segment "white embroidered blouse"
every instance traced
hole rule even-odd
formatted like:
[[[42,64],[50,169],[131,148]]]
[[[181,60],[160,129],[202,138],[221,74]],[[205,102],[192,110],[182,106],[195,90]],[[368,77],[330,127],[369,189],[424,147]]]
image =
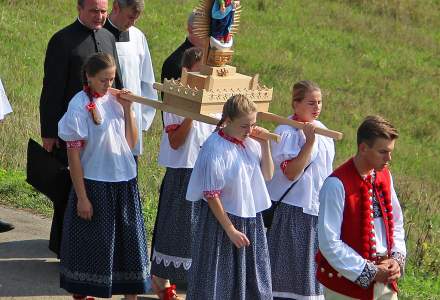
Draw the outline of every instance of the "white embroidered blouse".
[[[185,141],[185,143],[175,150],[170,145],[168,132],[176,130],[181,125],[185,118],[168,112],[163,112],[164,122],[164,128],[162,136],[158,161],[159,164],[165,167],[176,168],[193,168],[198,155],[201,148],[206,139],[212,134],[216,127],[202,122],[194,121]],[[221,118],[221,114],[215,114],[214,117]]]
[[[192,173],[188,187],[186,198],[190,201],[197,201],[201,199],[205,201],[211,196],[218,195],[225,211],[231,214],[241,217],[255,217],[257,213],[270,207],[271,204],[260,165],[261,161],[261,148],[259,143],[251,138],[247,138],[241,143],[223,133],[223,130],[212,134],[205,142],[199,154]]]
[[[83,168],[84,178],[98,181],[113,182],[127,181],[133,179],[136,175],[136,164],[132,153],[125,137],[125,125],[123,109],[114,96],[108,93],[102,97],[93,99],[96,106],[100,113],[103,120],[102,124],[96,125],[93,121],[90,113],[86,107],[89,103],[89,98],[85,92],[81,91],[76,94],[70,102],[67,111],[58,124],[58,134],[61,139],[67,142],[72,141],[84,141],[84,146],[81,151],[81,163]]]
[[[319,211],[319,191],[326,177],[330,175],[333,169],[332,165],[335,154],[334,143],[332,139],[321,135],[316,134],[315,141],[311,155],[311,163],[305,172],[301,174],[299,180],[284,198],[283,203],[303,208],[304,213],[317,216]],[[303,131],[287,125],[280,125],[275,129],[275,133],[281,135],[281,143],[272,143],[272,153],[275,169],[274,175],[271,181],[267,183],[267,187],[272,200],[278,201],[288,188],[292,185],[293,181],[289,180],[283,171],[288,161],[296,157],[299,153],[306,140]],[[326,128],[321,122],[315,120],[314,125],[318,127]]]

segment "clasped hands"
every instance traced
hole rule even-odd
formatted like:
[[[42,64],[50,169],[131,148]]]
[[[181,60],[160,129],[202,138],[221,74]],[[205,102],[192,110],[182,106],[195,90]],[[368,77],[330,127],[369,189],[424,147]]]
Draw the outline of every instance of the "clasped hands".
[[[380,282],[386,284],[396,280],[400,278],[401,276],[400,267],[396,260],[395,260],[391,258],[390,259],[386,259],[377,265],[375,266],[378,268],[378,272],[376,273],[375,280],[376,282]]]

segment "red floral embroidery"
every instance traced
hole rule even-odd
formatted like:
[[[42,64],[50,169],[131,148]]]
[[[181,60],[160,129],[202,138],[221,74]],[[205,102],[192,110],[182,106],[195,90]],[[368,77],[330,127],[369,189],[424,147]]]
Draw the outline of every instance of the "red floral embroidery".
[[[281,171],[282,169],[283,174],[285,174],[285,171],[289,162],[293,160],[291,158],[290,160],[286,160],[281,163],[280,165]],[[298,116],[298,115],[295,114],[291,116],[291,119],[297,121],[301,122]]]
[[[175,131],[180,127],[180,124],[172,124],[165,127],[165,132],[168,133]]]
[[[79,149],[84,147],[85,143],[85,141],[83,140],[78,140],[74,141],[67,141],[66,143],[66,147],[68,148]]]
[[[285,173],[285,171],[289,162],[293,160],[291,158],[290,160],[286,160],[281,163],[280,166],[280,167],[282,171],[284,175]]]
[[[204,197],[208,199],[211,198],[219,198],[221,194],[221,190],[214,190],[212,191],[204,191],[203,193]]]
[[[245,148],[244,142],[236,138],[226,134],[223,129],[220,129],[218,132],[219,135],[223,138],[235,144],[239,145],[243,148]]]

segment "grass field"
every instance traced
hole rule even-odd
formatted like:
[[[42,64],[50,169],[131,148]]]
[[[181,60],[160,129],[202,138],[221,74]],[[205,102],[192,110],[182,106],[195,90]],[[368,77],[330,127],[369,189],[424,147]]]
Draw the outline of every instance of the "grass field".
[[[354,0],[348,1],[243,0],[244,8],[240,31],[236,38],[236,50],[233,63],[241,73],[251,75],[259,72],[262,83],[274,88],[274,99],[270,110],[281,115],[288,115],[290,87],[293,82],[302,79],[311,79],[319,83],[324,93],[324,107],[321,119],[329,128],[344,132],[346,138],[337,144],[336,167],[355,151],[355,131],[360,122],[367,114],[380,114],[389,119],[400,129],[400,135],[393,158],[392,169],[397,191],[405,213],[409,259],[406,275],[401,285],[401,299],[440,299],[440,223],[440,194],[437,183],[440,178],[440,122],[438,116],[440,109],[440,1],[436,0]],[[7,90],[14,112],[0,127],[0,203],[32,210],[49,216],[51,210],[48,201],[24,184],[26,142],[29,137],[39,140],[39,121],[38,104],[42,81],[42,69],[47,42],[54,32],[71,23],[76,17],[75,1],[15,0],[0,0],[0,77]],[[198,0],[176,0],[171,2],[155,0],[146,2],[146,12],[137,24],[147,35],[157,79],[164,59],[185,39],[185,18]],[[140,183],[147,227],[151,231],[154,220],[159,187],[164,170],[157,165],[157,154],[161,132],[161,121],[157,117],[152,128],[145,136],[145,151],[140,163]],[[273,129],[275,124],[265,124],[268,128]]]

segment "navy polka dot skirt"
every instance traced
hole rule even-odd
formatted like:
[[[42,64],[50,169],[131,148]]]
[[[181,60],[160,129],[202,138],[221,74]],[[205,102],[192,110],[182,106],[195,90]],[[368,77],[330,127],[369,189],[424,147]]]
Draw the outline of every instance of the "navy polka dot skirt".
[[[190,168],[167,168],[161,187],[158,209],[153,237],[152,248],[152,255],[151,274],[174,281],[178,281],[183,282],[187,281],[187,274],[190,270],[192,261],[191,254],[191,224],[198,215],[199,202],[186,201],[186,194],[189,181],[192,171]]]
[[[70,195],[65,215],[61,248],[60,275],[60,286],[72,294],[76,294],[107,298],[119,294],[143,294],[150,290],[151,284],[148,268],[148,258],[146,238],[141,205],[136,178],[126,182],[118,182],[114,183],[84,180],[87,194],[93,206],[93,216],[90,222],[77,217],[77,197],[73,190]]]
[[[272,282],[274,299],[318,300],[324,300],[323,291],[323,287],[318,281],[315,276],[317,267],[315,260],[315,256],[318,249],[318,217],[304,213],[302,208],[283,203],[280,203],[275,212],[271,228],[267,232],[267,237],[268,241],[272,274]]]
[[[261,213],[254,218],[243,218],[229,214],[228,215],[235,228],[245,234],[250,242],[250,246],[238,249],[230,240],[226,233],[211,211],[207,203],[201,199],[200,215],[194,227],[194,235],[192,251],[193,259],[191,270],[189,274],[189,284],[186,299],[191,300],[209,299],[214,300],[266,300],[273,299],[272,294],[271,275],[267,243]]]

